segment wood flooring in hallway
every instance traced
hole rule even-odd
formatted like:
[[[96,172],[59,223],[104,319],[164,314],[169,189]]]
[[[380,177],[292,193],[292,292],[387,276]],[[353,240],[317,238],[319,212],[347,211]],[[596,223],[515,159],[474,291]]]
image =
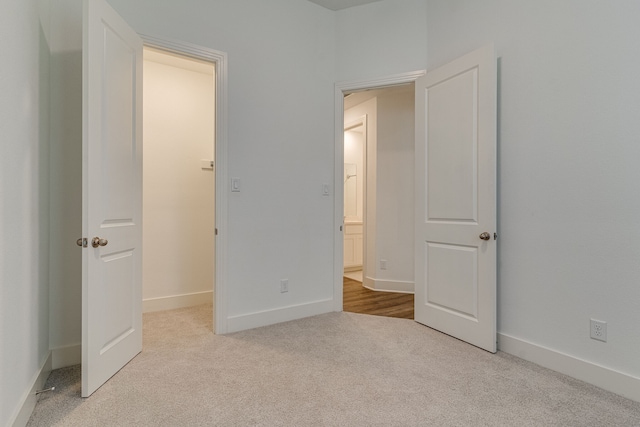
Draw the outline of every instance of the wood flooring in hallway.
[[[343,281],[343,311],[381,316],[414,319],[414,295],[410,294],[373,291],[362,286],[362,283],[344,276]]]

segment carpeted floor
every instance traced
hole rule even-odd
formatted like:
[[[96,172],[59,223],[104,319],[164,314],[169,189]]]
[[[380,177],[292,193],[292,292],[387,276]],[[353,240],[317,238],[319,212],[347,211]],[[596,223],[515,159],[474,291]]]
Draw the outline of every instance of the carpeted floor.
[[[418,426],[640,426],[640,404],[500,352],[493,355],[409,320],[347,313],[332,313],[224,336],[215,336],[211,330],[211,306],[144,314],[144,350],[139,355],[88,399],[80,398],[79,366],[52,372],[46,387],[55,386],[57,391],[42,394],[28,426]]]

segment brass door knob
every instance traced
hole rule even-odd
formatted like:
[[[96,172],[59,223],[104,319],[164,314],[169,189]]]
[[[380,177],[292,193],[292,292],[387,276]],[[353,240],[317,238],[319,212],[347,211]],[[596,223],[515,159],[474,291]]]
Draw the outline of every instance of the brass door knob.
[[[486,232],[484,232],[479,235],[479,238],[486,241],[490,240],[490,233]]]
[[[102,239],[98,237],[94,237],[91,242],[93,248],[96,248],[100,246],[105,246],[108,244],[108,240],[106,239]]]

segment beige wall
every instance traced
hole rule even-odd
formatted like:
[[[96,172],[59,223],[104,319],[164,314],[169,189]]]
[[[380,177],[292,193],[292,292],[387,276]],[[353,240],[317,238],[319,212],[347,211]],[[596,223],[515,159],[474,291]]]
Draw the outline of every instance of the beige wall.
[[[144,82],[143,239],[143,306],[145,311],[173,308],[212,301],[214,254],[214,171],[201,166],[201,160],[214,160],[214,68],[212,64],[206,64],[145,49]]]
[[[362,221],[363,215],[363,205],[364,177],[364,142],[365,132],[363,132],[363,126],[359,126],[345,131],[344,136],[344,161],[345,165],[350,164],[355,165],[356,171],[356,176],[348,179],[345,171],[345,221]],[[347,203],[347,187],[350,185],[356,189],[356,196],[350,198],[352,206],[355,200],[355,210],[349,213],[346,207]],[[351,183],[353,179],[355,182],[355,187]]]
[[[376,253],[376,188],[377,184],[376,175],[377,118],[377,99],[372,93],[372,97],[356,101],[352,104],[345,103],[344,123],[347,125],[365,116],[367,121],[366,161],[366,167],[365,190],[366,197],[364,203],[365,205],[363,214],[364,218],[364,229],[365,240],[363,272],[364,278],[369,277],[375,277]],[[355,93],[352,97],[359,98],[361,95]]]
[[[376,268],[379,285],[382,289],[413,290],[414,280],[414,118],[414,85],[409,85],[404,87],[384,90],[377,98],[378,117],[377,146],[377,237],[378,264]],[[387,260],[387,270],[381,270],[379,262],[383,259]]]

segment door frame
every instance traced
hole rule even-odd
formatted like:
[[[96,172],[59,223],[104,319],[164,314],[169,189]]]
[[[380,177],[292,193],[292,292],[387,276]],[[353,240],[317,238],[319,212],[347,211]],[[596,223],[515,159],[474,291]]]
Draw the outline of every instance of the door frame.
[[[336,83],[334,93],[335,128],[334,147],[334,204],[335,208],[334,217],[334,289],[333,293],[334,311],[343,311],[344,232],[344,187],[343,183],[344,167],[344,94],[367,90],[378,89],[413,83],[420,77],[426,74],[426,69],[411,72],[398,74],[377,78],[354,80]]]
[[[227,267],[228,241],[227,237],[228,223],[228,196],[227,187],[228,127],[227,120],[228,114],[227,53],[180,41],[139,34],[145,46],[170,53],[205,61],[213,64],[215,68],[215,139],[214,143],[215,161],[215,231],[214,248],[215,256],[214,263],[213,312],[213,328],[215,334],[225,334],[227,330]]]

